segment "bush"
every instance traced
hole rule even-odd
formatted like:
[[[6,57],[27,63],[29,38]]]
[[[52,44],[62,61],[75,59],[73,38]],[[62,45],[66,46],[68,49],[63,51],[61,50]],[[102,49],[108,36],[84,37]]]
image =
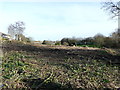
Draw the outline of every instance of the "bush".
[[[56,41],[55,45],[61,45],[61,41]]]
[[[64,41],[62,45],[69,46],[69,43],[65,42]]]
[[[103,47],[103,46],[105,42],[104,39],[105,41],[105,36],[102,35],[102,34],[98,34],[94,36],[95,45],[99,47]]]
[[[61,41],[61,43],[62,45],[73,46],[77,44],[78,40],[74,38],[63,38]]]

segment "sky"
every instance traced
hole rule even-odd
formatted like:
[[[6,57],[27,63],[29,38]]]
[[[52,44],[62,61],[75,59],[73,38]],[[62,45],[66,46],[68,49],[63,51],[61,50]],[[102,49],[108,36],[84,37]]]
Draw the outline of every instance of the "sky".
[[[117,27],[118,27],[117,20],[111,19],[110,16],[107,11],[105,11],[102,9],[100,8],[102,7],[101,2],[95,1],[97,2],[89,2],[91,1],[85,2],[80,2],[76,1],[68,2],[70,1],[62,2],[54,2],[56,1],[50,2],[37,2],[33,1],[31,2],[25,1],[19,2],[11,1],[1,1],[0,4],[0,18],[1,16],[0,25],[0,32],[8,33],[7,32],[8,30],[7,29],[10,24],[13,24],[18,21],[23,21],[25,24],[26,30],[25,28],[24,35],[28,37],[32,37],[35,40],[43,41],[44,40],[60,40],[65,37],[73,37],[80,38],[92,37],[98,33],[100,33],[106,36],[108,36],[113,32],[114,32]]]

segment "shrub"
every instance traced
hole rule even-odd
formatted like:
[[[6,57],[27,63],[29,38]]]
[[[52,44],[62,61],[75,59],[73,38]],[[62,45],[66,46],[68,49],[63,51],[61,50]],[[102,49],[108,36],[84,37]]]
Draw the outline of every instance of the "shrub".
[[[61,41],[57,41],[56,40],[55,45],[61,45]]]
[[[72,46],[77,44],[78,40],[74,38],[64,38],[61,40],[61,44],[64,45]]]

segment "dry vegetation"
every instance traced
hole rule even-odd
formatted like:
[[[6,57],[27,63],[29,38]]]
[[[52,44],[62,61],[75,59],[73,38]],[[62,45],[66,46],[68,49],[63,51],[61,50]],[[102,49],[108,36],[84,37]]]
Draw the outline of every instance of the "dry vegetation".
[[[33,89],[40,90],[40,89],[47,90],[53,89],[58,90],[62,90],[66,89],[71,90],[76,90],[76,88],[81,89],[79,90],[93,89],[91,90],[100,89],[108,89],[112,90],[115,89],[120,88],[120,71],[119,73],[120,65],[120,60],[119,62],[120,56],[120,52],[117,48],[117,50],[109,49],[89,48],[83,47],[84,48],[78,47],[58,46],[49,46],[45,45],[37,46],[29,44],[24,44],[20,42],[5,42],[3,45],[4,56],[2,60],[3,60],[2,67],[2,73],[3,85],[0,87],[5,88],[26,88],[30,90],[35,90]]]

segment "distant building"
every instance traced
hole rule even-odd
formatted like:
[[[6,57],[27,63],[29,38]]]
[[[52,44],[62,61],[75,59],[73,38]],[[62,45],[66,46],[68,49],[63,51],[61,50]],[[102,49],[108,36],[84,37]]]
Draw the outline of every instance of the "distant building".
[[[12,40],[12,37],[10,35],[0,32],[0,37],[4,38],[2,39]]]

